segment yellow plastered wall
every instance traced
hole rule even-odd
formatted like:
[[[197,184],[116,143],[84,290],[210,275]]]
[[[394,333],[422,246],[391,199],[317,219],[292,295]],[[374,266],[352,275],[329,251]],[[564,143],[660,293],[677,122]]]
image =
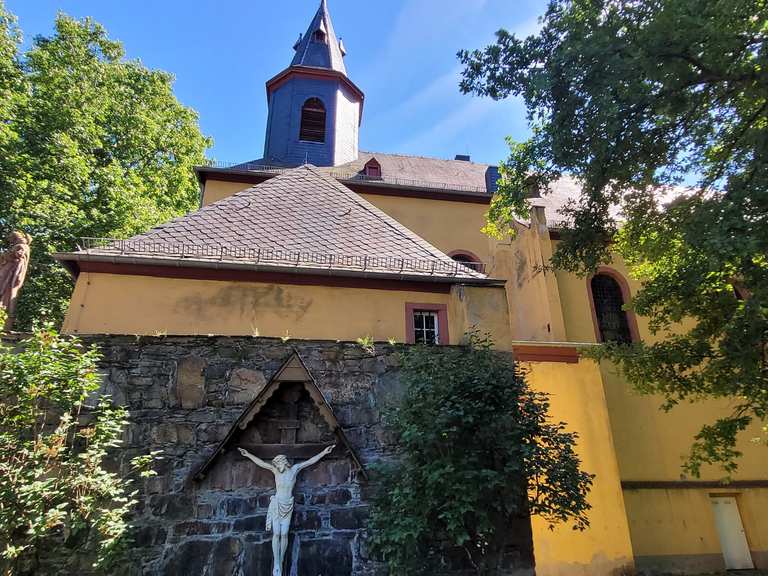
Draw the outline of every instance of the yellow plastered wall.
[[[732,402],[725,400],[688,403],[680,404],[667,413],[660,409],[662,398],[636,393],[612,364],[603,361],[601,368],[610,413],[620,469],[624,480],[643,480],[660,481],[679,480],[684,456],[690,448],[694,436],[704,423],[710,423],[732,411]],[[558,270],[557,275],[568,340],[574,342],[596,342],[595,329],[587,289],[587,280]],[[739,447],[744,453],[736,479],[762,479],[768,477],[768,449],[749,440],[760,435],[760,427],[756,425],[741,435]],[[610,266],[626,279],[633,295],[640,287],[639,283],[631,278],[621,258],[616,255]],[[638,316],[637,320],[640,337],[647,342],[652,342],[665,336],[650,334],[646,318]],[[702,480],[720,480],[724,474],[718,469],[711,468],[702,470]]]
[[[213,180],[210,179],[205,182],[202,200],[202,206],[206,206],[210,204],[253,186],[253,184],[238,182],[232,182]]]
[[[592,506],[589,515],[591,527],[583,532],[573,531],[569,525],[559,525],[552,532],[541,518],[533,518],[534,549],[538,576],[606,576],[621,573],[621,569],[633,567],[633,555],[617,464],[614,455],[614,447],[599,368],[593,361],[582,360],[577,364],[538,362],[526,364],[530,370],[528,380],[533,388],[550,394],[552,420],[565,421],[568,429],[579,433],[577,449],[584,470],[597,476],[588,500]]]
[[[503,287],[492,288],[473,286],[456,286],[452,291],[448,310],[450,329],[451,342],[455,342],[467,332],[476,329],[481,332],[491,334],[495,347],[501,350],[511,350],[513,335],[510,333],[508,311],[505,291]],[[453,329],[459,330],[458,334],[454,335]]]
[[[494,276],[505,279],[513,338],[517,340],[545,342],[565,340],[565,332],[556,278],[552,272],[542,268],[551,256],[549,249],[548,232],[545,227],[538,225],[534,211],[532,226],[519,226],[514,240],[496,245],[494,257]]]
[[[608,405],[612,422],[619,466],[624,480],[639,481],[673,481],[681,479],[683,460],[689,451],[695,435],[704,423],[713,423],[718,418],[732,413],[732,402],[727,400],[698,401],[675,406],[669,413],[661,410],[662,398],[655,396],[640,395],[632,388],[609,362],[601,363]],[[750,441],[761,436],[760,426],[756,423],[740,435],[738,447],[744,454],[739,461],[739,469],[732,477],[737,480],[756,480],[768,478],[768,450],[764,445]],[[701,480],[721,480],[725,474],[718,467],[704,467],[701,472]]]
[[[450,342],[458,343],[469,326],[467,322],[495,309],[500,315],[484,328],[491,331],[497,342],[509,345],[508,321],[498,303],[505,299],[502,287],[454,287],[451,294],[371,289],[164,278],[145,276],[82,273],[78,279],[64,326],[64,332],[84,334],[192,335],[196,334],[249,335],[311,339],[350,340],[369,336],[377,340],[394,339],[400,343],[406,340],[405,303],[447,304]]]
[[[488,209],[487,205],[483,204],[368,194],[361,194],[361,196],[445,253],[449,253],[455,250],[467,250],[473,253],[483,262],[489,263],[494,242],[480,231],[485,223],[484,216]]]
[[[662,397],[642,395],[634,391],[612,363],[604,362],[600,365],[616,450],[615,454],[622,480],[648,482],[694,480],[683,475],[682,464],[701,426],[732,413],[732,402],[727,400],[699,401],[677,405],[669,412],[661,411]],[[624,491],[634,551],[639,567],[660,570],[681,569],[696,573],[722,568],[722,555],[709,500],[711,489],[674,487]],[[579,342],[594,342],[596,338],[586,279],[562,272],[557,272],[568,340]],[[765,540],[768,510],[767,490],[758,488],[745,488],[737,491],[742,520],[757,564],[768,561],[768,551]],[[738,470],[733,476],[734,480],[755,481],[768,479],[768,452],[764,445],[750,441],[761,436],[760,425],[755,424],[740,435],[738,447],[743,453]],[[632,279],[620,258],[616,257],[609,266],[624,276],[633,294],[641,287]],[[650,334],[646,318],[636,317],[642,340],[653,342],[665,336]],[[725,473],[717,467],[704,467],[699,480],[719,481]]]
[[[673,563],[693,573],[723,568],[723,558],[710,498],[717,495],[735,496],[750,549],[757,569],[768,567],[768,524],[765,520],[768,509],[768,488],[733,489],[725,488],[711,489],[682,489],[624,490],[625,503],[630,520],[630,527],[637,565],[661,569]]]

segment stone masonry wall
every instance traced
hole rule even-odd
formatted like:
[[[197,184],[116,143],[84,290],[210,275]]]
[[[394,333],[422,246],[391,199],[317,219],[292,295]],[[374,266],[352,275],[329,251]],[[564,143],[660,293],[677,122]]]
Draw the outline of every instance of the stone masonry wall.
[[[230,450],[218,458],[203,481],[193,480],[194,473],[230,430],[247,405],[294,350],[301,356],[365,467],[380,459],[392,456],[392,443],[381,423],[381,407],[398,399],[400,388],[396,349],[380,343],[372,355],[355,344],[238,337],[93,337],[85,341],[98,343],[103,353],[103,390],[129,409],[131,421],[122,454],[125,459],[159,449],[163,457],[156,462],[157,477],[147,479],[141,487],[140,506],[134,522],[137,527],[136,544],[127,573],[136,574],[259,576],[271,574],[271,535],[265,532],[265,515],[274,486],[273,477]],[[387,573],[368,553],[366,529],[369,495],[375,488],[356,472],[346,451],[338,449],[314,468],[303,471],[295,490],[296,502],[285,576],[363,576]],[[526,521],[516,531],[511,574],[532,574],[531,528]]]

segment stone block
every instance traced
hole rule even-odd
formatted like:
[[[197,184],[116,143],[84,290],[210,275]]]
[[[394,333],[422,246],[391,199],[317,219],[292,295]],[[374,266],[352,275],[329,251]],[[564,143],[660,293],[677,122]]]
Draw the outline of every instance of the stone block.
[[[133,537],[133,543],[138,547],[149,547],[165,543],[167,532],[163,527],[154,525],[149,525],[136,528]]]
[[[365,527],[369,516],[369,510],[368,506],[354,506],[356,507],[342,508],[331,511],[331,526],[336,529],[343,530],[357,530]]]
[[[292,525],[292,529],[297,531],[310,530],[316,530],[320,529],[322,524],[319,512],[315,510],[297,510],[294,514]]]
[[[228,537],[217,541],[211,554],[210,569],[209,574],[233,575],[238,573],[239,557],[243,549],[243,544],[238,538]]]
[[[229,366],[226,364],[218,362],[220,363],[213,363],[208,365],[204,372],[205,378],[212,380],[223,379],[226,375],[229,370]]]
[[[185,520],[193,517],[194,513],[194,508],[192,499],[189,495],[181,494],[170,494],[166,495],[158,495],[149,497],[149,507],[154,517],[161,517],[166,520]]]
[[[338,488],[340,489],[331,490],[327,492],[316,493],[312,494],[311,501],[312,505],[324,505],[326,504],[334,506],[342,506],[348,504],[352,497],[350,490],[345,488]]]
[[[263,542],[249,542],[247,540],[244,544],[243,564],[241,574],[257,576],[272,574],[272,558],[271,539]],[[289,554],[291,547],[289,543]],[[287,562],[286,566],[291,566]]]
[[[300,543],[297,573],[301,575],[324,576],[352,576],[353,558],[350,541],[345,538],[332,538],[330,539],[302,539]]]
[[[226,403],[232,405],[240,405],[247,404],[253,400],[261,391],[266,385],[267,381],[262,371],[254,370],[246,368],[239,368],[232,371],[229,380],[229,387],[226,399]]]
[[[178,424],[177,427],[177,440],[179,444],[190,446],[195,443],[195,428],[193,425],[185,424]]]
[[[152,428],[150,433],[153,444],[166,444],[170,443],[174,444],[178,442],[177,426],[174,424],[167,423],[163,424],[159,424]]]
[[[224,439],[232,425],[225,425],[210,423],[202,423],[197,429],[198,438],[201,443],[217,443]]]
[[[189,536],[203,536],[227,533],[230,529],[230,524],[226,522],[208,522],[196,520],[186,521],[176,524],[173,528],[173,533],[174,537],[177,541]]]
[[[266,514],[262,514],[236,519],[233,525],[233,533],[252,532],[261,532],[265,531],[266,519]]]
[[[214,509],[212,505],[208,504],[199,504],[196,509],[195,517],[199,519],[211,519],[214,515]]]
[[[351,467],[349,459],[344,458],[342,459],[329,459],[322,461],[315,466],[304,471],[301,480],[301,485],[321,486],[345,484],[349,481],[351,472]]]
[[[187,576],[205,573],[205,568],[208,564],[211,553],[216,543],[212,541],[204,540],[193,540],[182,543],[178,546],[169,547],[167,559],[162,572],[165,576]]]
[[[182,408],[191,409],[202,407],[205,402],[205,372],[207,365],[207,361],[203,358],[191,356],[179,360],[177,366],[176,389],[176,397]]]
[[[150,477],[145,479],[145,494],[159,494],[163,493],[167,490],[168,486],[168,478],[165,476],[159,476]]]
[[[253,514],[259,509],[259,497],[245,498],[236,498],[234,497],[225,499],[221,504],[223,513],[227,516],[239,516]]]

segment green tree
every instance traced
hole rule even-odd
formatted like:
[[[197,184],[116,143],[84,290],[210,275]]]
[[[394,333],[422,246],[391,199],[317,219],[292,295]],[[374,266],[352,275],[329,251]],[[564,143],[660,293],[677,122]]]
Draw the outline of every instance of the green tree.
[[[204,161],[204,150],[212,143],[199,132],[197,113],[179,103],[172,92],[172,77],[165,72],[148,69],[138,61],[125,59],[121,44],[109,39],[104,29],[90,19],[78,20],[59,14],[52,37],[37,37],[27,54],[18,55],[18,33],[12,18],[0,3],[0,72],[11,71],[11,76],[0,75],[0,89],[14,96],[0,104],[0,113],[7,120],[0,129],[10,133],[0,139],[0,230],[22,229],[33,236],[32,260],[27,281],[20,297],[17,328],[29,328],[34,320],[45,316],[58,321],[63,317],[72,285],[64,270],[50,256],[53,252],[74,249],[80,237],[118,237],[137,233],[196,207],[199,190],[191,167]]]
[[[397,462],[377,469],[378,494],[373,503],[371,525],[374,550],[388,563],[391,573],[405,576],[442,574],[458,565],[466,565],[478,575],[502,574],[510,533],[522,529],[530,514],[543,516],[551,524],[570,521],[575,530],[588,527],[586,499],[593,477],[580,470],[580,461],[574,451],[577,435],[566,431],[564,423],[550,423],[548,395],[530,390],[521,371],[508,356],[492,351],[490,341],[471,335],[471,345],[459,347],[413,347],[401,353],[404,396],[388,413],[387,422],[398,442]]]
[[[465,66],[461,90],[493,98],[522,97],[527,107],[532,136],[526,142],[511,142],[511,155],[503,165],[501,187],[489,210],[487,230],[495,235],[509,232],[512,220],[528,216],[527,191],[532,185],[546,194],[549,184],[565,172],[581,180],[582,195],[564,209],[561,217],[568,224],[551,262],[552,266],[585,275],[618,252],[642,285],[631,306],[650,320],[651,329],[661,337],[657,344],[604,345],[595,356],[616,361],[639,391],[663,395],[665,408],[703,398],[727,398],[736,405],[732,414],[704,425],[695,439],[686,468],[696,476],[704,463],[720,463],[729,473],[736,469],[736,438],[754,419],[765,422],[768,411],[768,28],[768,8],[764,0],[551,0],[538,34],[521,39],[501,29],[494,44],[480,50],[458,53]],[[695,176],[698,185],[685,191],[669,188]]]
[[[77,339],[61,337],[48,326],[21,343],[19,351],[0,343],[0,520],[0,570],[10,576],[38,573],[46,569],[68,573],[81,572],[76,567],[83,557],[93,556],[97,568],[107,571],[121,556],[127,546],[127,517],[136,502],[130,488],[136,475],[146,476],[151,454],[132,459],[128,477],[122,477],[109,466],[108,453],[119,445],[127,416],[124,408],[112,406],[107,397],[93,397],[101,384],[96,365],[99,356],[95,348],[85,349]],[[89,397],[95,405],[85,406]],[[76,563],[68,568],[69,559]]]

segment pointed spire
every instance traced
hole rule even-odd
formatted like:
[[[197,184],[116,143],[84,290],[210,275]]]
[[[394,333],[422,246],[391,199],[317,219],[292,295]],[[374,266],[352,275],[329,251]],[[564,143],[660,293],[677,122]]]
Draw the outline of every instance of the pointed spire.
[[[295,45],[296,54],[290,66],[304,66],[324,68],[337,71],[347,75],[343,59],[346,52],[343,45],[336,37],[325,0],[321,0],[320,5],[306,32]]]

